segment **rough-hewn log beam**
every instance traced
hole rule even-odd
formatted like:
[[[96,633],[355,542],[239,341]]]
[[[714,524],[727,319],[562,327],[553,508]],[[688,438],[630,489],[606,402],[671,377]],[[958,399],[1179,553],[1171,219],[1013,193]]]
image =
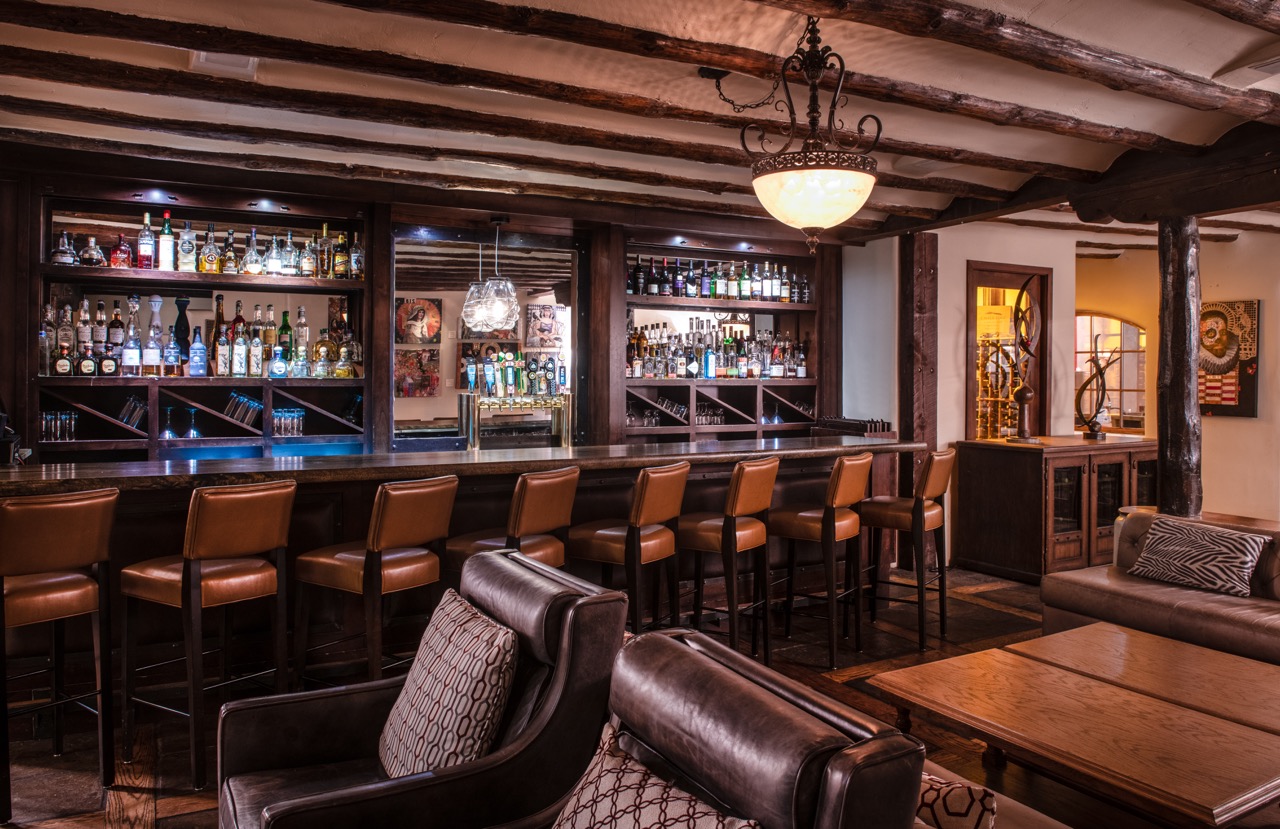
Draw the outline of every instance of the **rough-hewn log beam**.
[[[1276,34],[1280,34],[1280,7],[1272,0],[1186,0],[1186,2],[1205,8],[1230,19]]]
[[[1095,253],[1079,252],[1075,255],[1077,259],[1115,259],[1120,257],[1121,253]]]
[[[564,41],[641,56],[721,69],[760,78],[770,78],[777,73],[780,56],[734,46],[706,43],[563,12],[477,0],[433,0],[429,4],[408,0],[322,0],[333,4]],[[1149,132],[1093,122],[1045,110],[904,81],[851,72],[845,74],[844,91],[872,100],[923,108],[933,111],[961,115],[1005,126],[1017,126],[1081,139],[1168,152],[1192,152],[1199,148]]]
[[[1199,243],[1197,222],[1194,217],[1161,220],[1159,230],[1160,293],[1157,398],[1157,435],[1159,451],[1157,461],[1158,503],[1160,513],[1189,517],[1200,516],[1202,501],[1201,458],[1201,418],[1197,394],[1197,373],[1199,346],[1200,283],[1198,259]]]
[[[152,43],[173,47],[290,61],[348,71],[357,66],[360,72],[443,85],[485,89],[657,120],[703,123],[739,130],[760,119],[678,106],[653,98],[429,61],[392,53],[305,41],[222,27],[167,21],[82,7],[48,5],[27,0],[0,0],[0,18],[12,23],[55,31]],[[885,135],[879,145],[883,152],[1014,172],[1074,180],[1092,180],[1100,172],[1046,162],[1017,159],[953,147],[912,142]]]
[[[1090,241],[1078,240],[1076,243],[1077,248],[1084,248],[1106,250],[1157,250],[1159,246],[1155,243],[1137,243],[1139,242],[1128,243],[1094,242]]]
[[[274,108],[310,114],[413,127],[475,133],[691,160],[706,163],[741,167],[747,162],[740,148],[693,143],[499,115],[411,101],[386,99],[345,93],[279,87],[231,79],[210,77],[176,70],[149,68],[120,62],[66,54],[53,55],[37,50],[12,47],[0,51],[0,73],[48,81],[155,95],[175,95],[242,106]],[[955,179],[939,178],[916,179],[882,172],[878,180],[885,186],[999,201],[1010,195],[1008,191]]]
[[[1048,71],[1065,74],[1121,91],[1126,91],[1204,111],[1218,111],[1269,124],[1280,125],[1280,95],[1264,90],[1234,88],[1119,52],[1071,38],[1064,37],[997,12],[946,0],[755,0],[760,3],[808,15],[854,21],[916,37],[928,37],[972,48]]]
[[[1022,218],[1010,216],[989,219],[986,221],[1018,226],[1078,232],[1153,237],[1158,235],[1158,230],[1153,227],[1125,227],[1079,222],[1063,222]],[[1234,241],[1238,235],[1233,233],[1206,233],[1201,235],[1202,241],[1225,242]]]

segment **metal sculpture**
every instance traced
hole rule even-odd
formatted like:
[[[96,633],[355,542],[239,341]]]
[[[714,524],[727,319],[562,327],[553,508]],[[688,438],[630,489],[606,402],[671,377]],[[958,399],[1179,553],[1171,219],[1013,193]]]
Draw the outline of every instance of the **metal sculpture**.
[[[1099,334],[1094,337],[1091,356],[1086,360],[1092,367],[1090,374],[1077,390],[1075,401],[1075,409],[1078,420],[1087,428],[1083,438],[1094,440],[1106,440],[1106,435],[1098,418],[1098,414],[1107,396],[1106,372],[1117,356],[1118,349],[1113,348],[1104,362],[1100,356],[1098,343],[1103,335]],[[1083,409],[1084,397],[1092,389],[1092,411],[1086,415]]]
[[[1035,395],[1034,389],[1027,383],[1031,360],[1036,356],[1041,334],[1041,317],[1039,305],[1028,290],[1036,275],[1028,276],[1019,290],[1014,303],[1014,344],[1015,356],[1013,367],[1018,384],[1012,396],[1018,408],[1017,435],[1006,439],[1010,443],[1039,444],[1041,440],[1030,435],[1029,406]]]

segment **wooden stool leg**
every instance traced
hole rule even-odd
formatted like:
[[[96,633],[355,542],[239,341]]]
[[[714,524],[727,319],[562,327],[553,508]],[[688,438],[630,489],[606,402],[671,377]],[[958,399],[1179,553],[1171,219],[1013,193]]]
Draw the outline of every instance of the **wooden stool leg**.
[[[670,623],[672,627],[679,627],[681,618],[680,609],[678,555],[672,555],[667,558],[665,566],[667,582],[670,617]]]
[[[733,650],[737,650],[739,646],[738,583],[737,555],[731,546],[726,546],[722,552],[727,608],[729,645]]]
[[[383,645],[382,641],[383,623],[383,597],[380,590],[376,593],[366,586],[363,593],[364,618],[368,665],[368,679],[375,680],[382,678]]]
[[[0,714],[0,767],[0,823],[8,823],[12,816],[12,794],[10,764],[9,733],[9,718],[6,710]],[[3,634],[5,629],[4,625],[3,602],[0,600],[0,673],[0,697],[7,701],[7,654]],[[0,595],[3,589],[3,578],[0,576]]]
[[[883,529],[875,526],[872,531],[871,542],[872,546],[870,576],[870,619],[873,623],[877,620],[879,576],[881,565],[881,550],[883,542]]]
[[[852,569],[853,577],[852,601],[854,616],[854,643],[855,651],[860,653],[862,649],[861,621],[863,596],[862,564],[865,539],[861,533],[857,537],[845,541],[846,573]],[[845,635],[848,636],[848,617],[849,607],[847,602],[845,608]],[[848,577],[846,577],[846,590],[849,584]],[[853,562],[852,568],[848,565]]]
[[[276,681],[276,689],[279,694],[289,691],[291,676],[288,641],[288,594],[289,580],[287,566],[286,550],[281,548],[274,551],[277,576],[277,587],[272,616]],[[381,585],[379,581],[377,593],[381,594]]]
[[[230,676],[229,654],[228,649],[230,637],[230,613],[228,605],[223,605],[218,610],[219,638],[219,655],[218,666],[220,683],[226,683]]]
[[[794,588],[796,561],[796,543],[794,539],[787,539],[787,558],[786,595],[784,609],[784,637],[790,638],[792,634],[792,618],[794,603]]]
[[[642,632],[643,618],[644,591],[642,565],[637,541],[636,549],[627,549],[625,553],[625,575],[627,583],[629,602],[629,615],[631,628],[634,635],[638,635]],[[628,532],[628,536],[633,535],[633,530]]]
[[[199,602],[199,591],[197,586],[195,603],[188,601],[183,609],[184,635],[187,664],[190,757],[193,789],[200,790],[206,786],[206,771],[204,738],[203,695],[204,676],[202,653],[203,634],[202,623],[202,608]]]
[[[296,675],[294,681],[295,687],[301,688],[304,680],[307,650],[309,643],[309,610],[310,594],[313,588],[302,582],[298,582],[296,588],[293,631],[294,655],[292,660]]]
[[[127,595],[123,595],[124,611],[122,630],[122,659],[123,737],[122,756],[125,762],[132,762],[136,709],[135,705],[137,661],[135,643],[138,607],[137,600]]]
[[[114,785],[115,748],[114,739],[115,718],[114,713],[113,672],[112,668],[109,566],[107,562],[102,562],[95,567],[99,586],[99,611],[91,615],[98,697],[98,732],[101,780],[104,788]]]
[[[911,533],[917,592],[918,639],[920,651],[926,650],[926,586],[927,570],[925,562],[925,547],[923,525],[919,522],[913,521]]]
[[[51,701],[57,704],[64,696],[65,619],[57,619],[52,624],[50,657],[51,663]],[[54,756],[62,756],[64,747],[62,705],[56,704],[50,708],[52,725],[52,743]]]
[[[661,580],[661,566],[655,562],[648,567],[650,581],[648,592],[651,602],[651,625],[656,628],[660,626]]]
[[[768,667],[771,663],[771,623],[768,554],[767,545],[757,548],[754,553],[755,561],[755,572],[753,579],[758,585],[757,591],[759,604],[759,611],[762,618],[762,632],[764,656],[764,664]],[[753,621],[753,633],[756,626]]]
[[[704,596],[704,553],[700,551],[694,551],[694,569],[693,624],[694,629],[700,631],[702,627],[702,615]]]
[[[838,599],[836,575],[835,542],[833,537],[824,531],[822,541],[822,547],[827,596],[827,615],[829,668],[834,670],[836,663]]]
[[[939,588],[939,624],[940,636],[945,637],[946,633],[947,612],[947,572],[946,553],[945,524],[934,531],[939,572],[938,578]]]

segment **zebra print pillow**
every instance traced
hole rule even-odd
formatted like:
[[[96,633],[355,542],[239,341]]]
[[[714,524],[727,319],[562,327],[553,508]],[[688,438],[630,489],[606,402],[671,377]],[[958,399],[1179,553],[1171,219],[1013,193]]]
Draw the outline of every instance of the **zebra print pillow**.
[[[1268,538],[1195,522],[1155,518],[1147,533],[1142,552],[1128,572],[1132,575],[1243,597],[1250,596],[1250,578]]]

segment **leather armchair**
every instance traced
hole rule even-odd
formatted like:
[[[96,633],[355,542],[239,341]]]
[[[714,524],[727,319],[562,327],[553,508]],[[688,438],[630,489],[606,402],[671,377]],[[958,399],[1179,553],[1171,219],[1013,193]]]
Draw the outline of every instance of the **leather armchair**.
[[[500,824],[543,811],[566,796],[588,765],[605,719],[613,659],[621,643],[626,615],[625,595],[595,586],[513,552],[484,552],[470,558],[462,574],[461,594],[480,610],[518,633],[517,674],[495,750],[481,759],[437,771],[387,780],[378,762],[378,737],[403,683],[403,677],[318,691],[231,702],[223,707],[218,730],[219,823],[223,828],[393,826],[439,821],[441,825]]]

